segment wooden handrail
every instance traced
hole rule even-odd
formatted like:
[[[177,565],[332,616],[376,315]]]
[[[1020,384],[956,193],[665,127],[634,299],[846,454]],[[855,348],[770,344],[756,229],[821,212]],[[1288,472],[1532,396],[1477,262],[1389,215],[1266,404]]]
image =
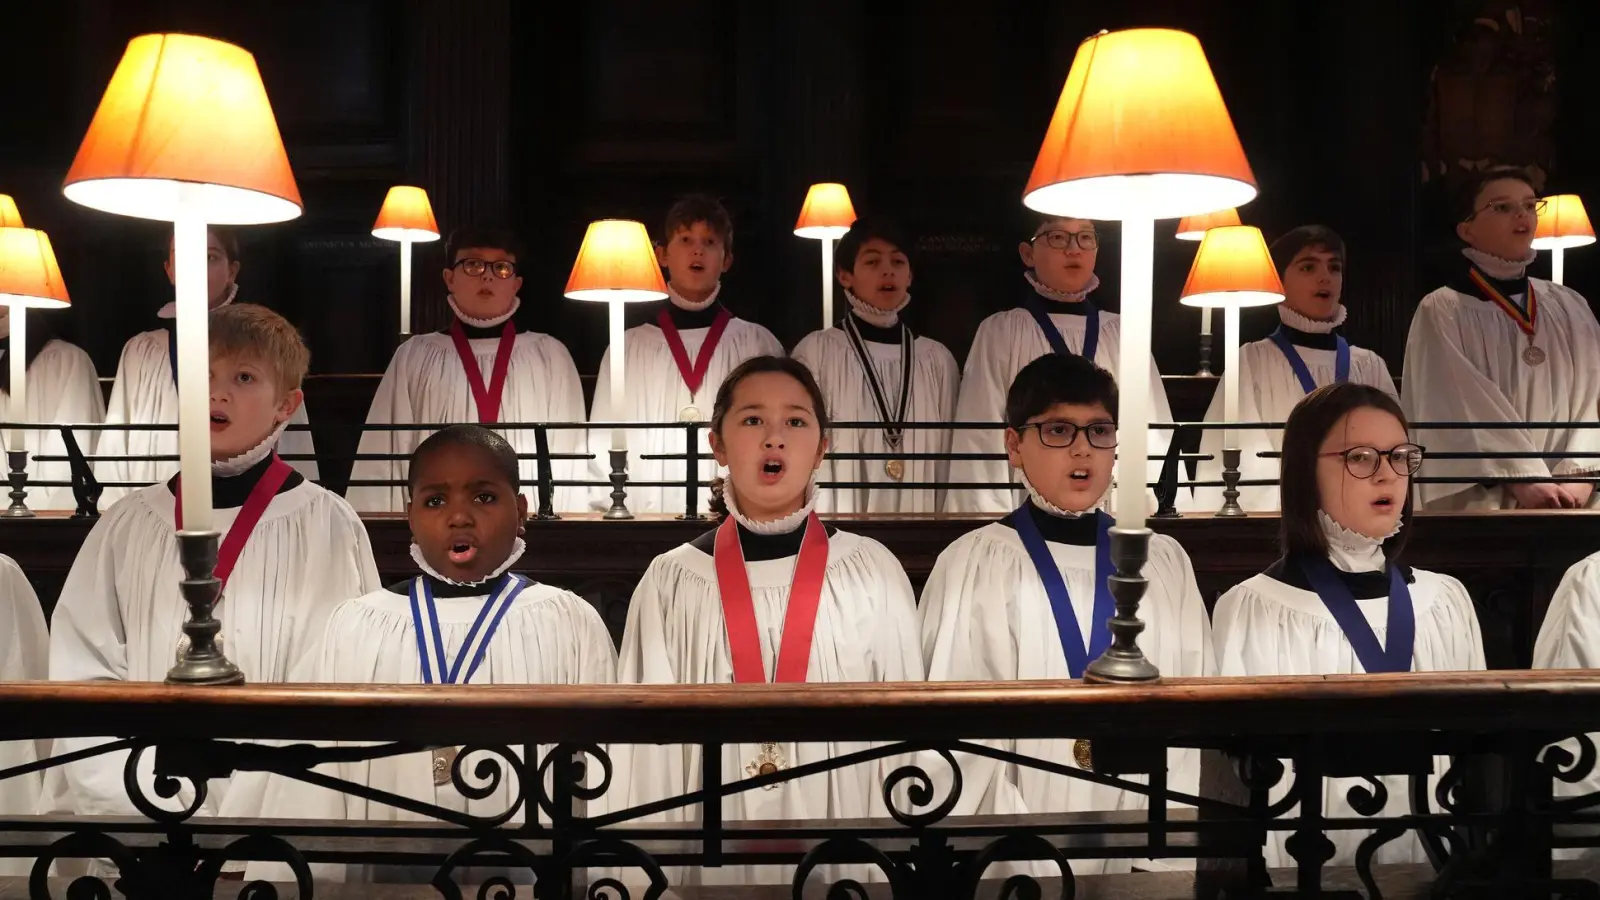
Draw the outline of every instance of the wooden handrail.
[[[1143,686],[1107,686],[1068,682],[751,685],[546,686],[249,685],[235,688],[183,688],[151,683],[91,682],[0,683],[0,740],[88,736],[131,736],[161,740],[216,738],[510,744],[529,742],[690,743],[771,740],[933,740],[993,738],[1110,737],[1170,739],[1281,735],[1416,733],[1435,729],[1475,733],[1600,731],[1600,671],[1493,672],[1311,677],[1174,679]]]

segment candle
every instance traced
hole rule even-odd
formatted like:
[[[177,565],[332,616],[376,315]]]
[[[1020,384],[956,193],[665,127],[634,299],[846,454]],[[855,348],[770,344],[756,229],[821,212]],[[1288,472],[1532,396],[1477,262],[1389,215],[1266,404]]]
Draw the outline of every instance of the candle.
[[[822,328],[825,330],[833,326],[833,304],[835,275],[834,270],[834,239],[830,237],[825,237],[821,240],[822,250]]]
[[[610,402],[613,419],[620,422],[623,415],[625,378],[624,363],[625,355],[624,332],[624,300],[614,299],[609,302],[609,320]],[[612,430],[611,444],[612,450],[625,450],[627,446],[625,429],[615,426]]]
[[[1116,462],[1117,495],[1116,499],[1117,527],[1125,529],[1144,528],[1147,513],[1146,488],[1148,445],[1153,247],[1154,222],[1150,219],[1125,219],[1122,224],[1122,294],[1120,354],[1118,378],[1120,402],[1118,455]]]
[[[411,332],[412,257],[412,240],[400,240],[400,333],[408,336]]]
[[[10,342],[7,354],[10,374],[10,402],[9,415],[14,424],[27,421],[26,396],[26,307],[18,305],[10,308]],[[8,451],[26,451],[26,432],[20,426],[12,429],[9,438]]]
[[[1238,420],[1240,333],[1240,306],[1231,303],[1226,306],[1224,315],[1226,332],[1225,341],[1224,377],[1225,421],[1234,422]],[[1231,429],[1225,429],[1223,437],[1225,449],[1235,449],[1235,432]]]
[[[174,223],[174,244],[179,412],[179,446],[182,483],[184,531],[207,532],[213,529],[212,514],[211,453],[209,419],[209,365],[207,273],[207,225],[202,219],[181,215]],[[197,190],[186,186],[182,190]]]
[[[1213,334],[1212,313],[1212,308],[1208,306],[1202,308],[1202,329],[1201,333],[1204,337]]]

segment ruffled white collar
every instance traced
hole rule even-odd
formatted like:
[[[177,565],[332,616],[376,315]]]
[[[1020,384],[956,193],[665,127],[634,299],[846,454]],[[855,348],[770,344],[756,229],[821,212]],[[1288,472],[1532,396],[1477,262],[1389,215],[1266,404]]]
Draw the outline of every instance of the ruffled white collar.
[[[1520,260],[1509,259],[1471,247],[1466,247],[1460,252],[1480,269],[1494,278],[1509,280],[1524,277],[1527,266],[1537,258],[1537,251],[1530,248],[1526,257]]]
[[[667,288],[670,302],[676,307],[693,312],[703,310],[715,303],[720,293],[721,285],[719,280],[705,300],[697,302],[689,300],[678,293],[669,281]]]
[[[447,303],[457,318],[465,324],[478,328],[490,328],[498,326],[510,320],[520,307],[520,296],[514,297],[510,308],[504,313],[494,317],[483,319],[474,318],[467,315],[460,308],[452,295],[447,295]]]
[[[171,320],[176,318],[176,300],[169,301],[158,310],[157,317],[161,319]],[[237,283],[229,283],[226,295],[223,300],[211,309],[217,309],[232,303],[236,296],[238,288]]]
[[[1047,299],[1059,302],[1078,302],[1084,300],[1087,295],[1099,287],[1100,281],[1097,275],[1092,273],[1082,290],[1074,292],[1059,291],[1040,282],[1032,270],[1027,270],[1024,274],[1026,279],[1036,293]]]
[[[514,541],[510,554],[502,564],[482,579],[470,582],[464,582],[451,579],[436,572],[426,561],[419,546],[413,541],[410,546],[411,557],[420,570],[433,579],[457,587],[473,587],[486,586],[506,572],[525,553],[526,545],[522,538],[518,537]]]
[[[1297,312],[1284,303],[1277,306],[1281,322],[1288,327],[1305,333],[1320,334],[1331,333],[1347,320],[1348,309],[1340,303],[1331,319],[1325,320],[1312,319]]]
[[[816,488],[815,475],[808,485],[806,502],[796,511],[776,520],[761,522],[751,520],[739,510],[730,479],[723,495],[723,500],[731,517],[746,530],[756,534],[767,535],[788,534],[803,526],[815,507],[819,493]]]
[[[1336,568],[1349,573],[1384,571],[1386,562],[1382,544],[1399,532],[1402,526],[1398,523],[1392,532],[1381,539],[1375,539],[1350,530],[1341,525],[1324,511],[1318,509],[1318,520],[1328,544],[1328,559]]]
[[[900,311],[908,306],[911,298],[908,292],[894,308],[886,310],[875,306],[859,298],[849,289],[844,289],[844,296],[857,316],[872,325],[884,328],[892,327],[898,323]]]
[[[1104,496],[1096,504],[1087,510],[1076,512],[1066,510],[1054,504],[1042,495],[1019,468],[1018,475],[1029,496],[1031,502],[1041,510],[1052,516],[1065,519],[1076,519],[1099,512],[1105,507],[1108,498]]]
[[[244,473],[265,459],[274,450],[289,422],[285,421],[259,443],[242,454],[228,459],[214,460],[211,464],[211,471],[214,476],[231,477]]]

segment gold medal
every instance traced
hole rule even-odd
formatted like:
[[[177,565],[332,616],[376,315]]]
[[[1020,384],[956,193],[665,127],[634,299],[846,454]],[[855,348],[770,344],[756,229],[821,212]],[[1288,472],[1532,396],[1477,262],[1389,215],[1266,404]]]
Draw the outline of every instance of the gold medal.
[[[181,664],[185,659],[190,649],[191,645],[190,639],[187,634],[182,634],[177,642],[176,655],[177,662]],[[219,654],[223,654],[223,649],[224,643],[222,634],[219,632],[214,639],[214,644]]]
[[[684,406],[680,411],[679,420],[682,422],[698,422],[702,421],[701,413],[696,406],[692,405]]]
[[[453,770],[460,748],[452,746],[444,748],[437,748],[432,751],[432,764],[434,785],[442,787],[451,784]]]
[[[1544,350],[1530,343],[1524,350],[1522,354],[1522,359],[1528,364],[1532,366],[1537,366],[1541,365],[1545,362],[1547,357]]]
[[[905,472],[905,465],[903,461],[898,459],[894,459],[886,462],[884,468],[887,475],[892,479],[897,482],[903,479]]]
[[[1086,739],[1077,739],[1073,746],[1073,759],[1078,767],[1087,771],[1093,771],[1093,763],[1091,743]]]
[[[772,775],[788,767],[787,762],[779,744],[775,742],[763,742],[760,747],[757,758],[746,765],[745,770],[748,777],[756,777]],[[778,788],[779,784],[769,784],[764,786],[763,790],[774,790]]]

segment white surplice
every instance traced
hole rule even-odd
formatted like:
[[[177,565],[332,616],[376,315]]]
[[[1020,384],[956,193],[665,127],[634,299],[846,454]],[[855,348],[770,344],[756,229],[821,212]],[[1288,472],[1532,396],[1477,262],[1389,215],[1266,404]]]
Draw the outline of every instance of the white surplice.
[[[924,589],[919,610],[922,644],[930,681],[971,681],[1068,680],[1072,678],[1045,587],[1015,529],[998,521],[962,536],[940,555]],[[1144,575],[1149,583],[1137,615],[1147,625],[1137,641],[1144,654],[1166,678],[1215,675],[1210,627],[1189,558],[1175,539],[1159,534],[1152,536]],[[1040,771],[1003,765],[983,758],[961,755],[964,784],[954,815],[1006,815],[1146,809],[1148,800],[1144,795]],[[1096,580],[1112,574],[1096,572],[1096,547],[1045,541],[1066,583],[1081,635],[1091,634]],[[1003,750],[1064,765],[1074,765],[1074,740],[1011,739],[982,741]],[[1168,753],[1168,789],[1195,795],[1198,787],[1199,753],[1174,749]],[[1072,862],[1076,875],[1128,872],[1129,859],[1086,860]],[[1035,874],[1055,876],[1054,864],[1044,864]],[[989,869],[989,878],[1002,874],[998,865]],[[1128,780],[1144,782],[1144,776],[1128,776]]]
[[[811,370],[828,403],[830,420],[837,422],[877,422],[883,420],[858,357],[845,331],[835,327],[812,333],[797,345],[792,355]],[[916,336],[913,345],[911,396],[904,421],[952,422],[961,375],[953,357],[939,341]],[[822,513],[931,513],[940,511],[943,489],[898,489],[888,487],[881,489],[821,489],[817,510]],[[839,453],[890,453],[883,429],[848,430],[835,428],[830,435],[830,456],[819,473],[819,481],[894,483],[885,470],[885,460],[837,460],[830,457]],[[862,341],[892,413],[898,406],[903,376],[901,344]],[[905,429],[898,450],[904,453],[949,453],[950,431],[943,429]],[[941,483],[948,480],[950,463],[946,460],[904,460],[904,483]]]
[[[679,421],[685,407],[694,407],[704,421],[709,421],[715,396],[726,375],[746,359],[762,355],[784,356],[783,347],[766,327],[734,317],[728,323],[709,362],[699,389],[691,394],[683,380],[662,330],[654,322],[633,327],[625,332],[624,408],[618,414],[610,406],[610,347],[601,361],[592,407],[591,421],[655,422],[666,423]],[[681,481],[685,474],[685,460],[647,460],[640,457],[647,454],[685,454],[687,447],[685,430],[681,428],[627,429],[629,480],[642,482]],[[628,486],[626,504],[633,513],[653,512],[682,515],[685,511],[686,501],[684,489]],[[596,456],[590,467],[590,480],[606,481],[610,475],[610,431],[594,430],[590,441]],[[706,438],[707,428],[700,428],[699,481],[708,482],[718,472]],[[679,334],[690,362],[696,359],[710,328],[680,329]],[[609,488],[596,488],[590,497],[591,508],[604,510],[610,506]],[[708,511],[709,489],[698,490],[698,512]]]
[[[1424,475],[1470,479],[1470,483],[1418,485],[1423,504],[1436,509],[1490,509],[1514,506],[1510,493],[1502,487],[1480,484],[1507,477],[1544,477],[1600,472],[1600,429],[1526,428],[1517,423],[1600,420],[1600,326],[1584,298],[1571,289],[1538,279],[1528,279],[1537,298],[1537,329],[1532,341],[1547,357],[1541,365],[1531,365],[1522,358],[1530,340],[1497,304],[1443,286],[1424,297],[1411,323],[1403,369],[1403,404],[1409,420],[1416,422],[1471,421],[1494,427],[1472,430],[1418,429],[1415,439],[1432,453],[1555,453],[1558,459],[1429,460]],[[1599,491],[1589,505],[1600,503]]]
[[[436,423],[478,423],[477,404],[451,337],[447,332],[412,336],[396,351],[381,381],[366,420],[368,424]],[[539,422],[572,423],[585,421],[582,386],[574,363],[564,343],[546,334],[524,332],[516,335],[501,399],[498,421],[512,423]],[[399,512],[405,510],[407,459],[355,461],[351,480],[399,480],[400,486],[351,486],[346,494],[353,507],[362,512]],[[432,431],[366,431],[362,436],[357,454],[410,454]],[[550,453],[582,454],[587,450],[586,433],[580,428],[547,431]],[[491,383],[499,338],[476,338],[468,341],[486,387]],[[584,511],[586,489],[560,486],[553,491],[555,512]],[[531,429],[505,429],[500,431],[520,455],[536,453],[536,432]],[[583,460],[552,460],[551,469],[554,480],[582,480],[588,469]],[[537,460],[530,458],[520,461],[520,481],[533,509],[537,509]]]
[[[916,634],[915,596],[894,553],[873,540],[838,530],[828,539],[829,554],[808,665],[808,683],[921,681],[923,669]],[[655,558],[632,596],[618,669],[619,684],[730,684],[734,681],[728,637],[713,557],[691,545],[684,545]],[[849,819],[888,816],[881,794],[884,777],[897,765],[886,759],[729,796],[723,800],[724,821]],[[616,773],[613,788],[590,809],[611,812],[700,789],[701,755],[699,746],[625,745],[610,748]],[[763,661],[769,679],[775,669],[797,556],[746,563]],[[794,867],[727,867],[689,870],[673,877],[673,884],[723,884],[788,883]],[[870,749],[873,743],[841,742],[779,743],[788,766],[799,766]],[[724,783],[742,780],[760,752],[759,742],[725,745],[720,768]],[[655,817],[651,821],[699,822],[699,806],[686,806]],[[873,878],[871,873],[857,871],[856,877]]]
[[[1020,307],[989,316],[980,325],[963,369],[956,414],[957,421],[996,423],[993,429],[955,429],[952,438],[952,452],[1005,454],[1003,421],[1006,395],[1018,372],[1033,360],[1053,351],[1050,342],[1028,310]],[[950,468],[951,483],[1011,483],[1018,488],[948,489],[943,506],[946,512],[1002,514],[1016,508],[1025,495],[1005,458],[990,460],[954,461]],[[1098,342],[1094,362],[1115,376],[1119,373],[1121,325],[1118,314],[1099,310]],[[1046,303],[1051,321],[1058,328],[1069,350],[1081,354],[1085,340],[1086,316],[1053,311],[1062,305]],[[1152,356],[1150,363],[1150,422],[1172,422],[1172,418],[1160,374]],[[1149,455],[1164,456],[1171,439],[1171,430],[1152,429],[1149,438]],[[1160,475],[1161,461],[1150,462],[1148,480],[1154,483]]]
[[[71,568],[51,620],[50,675],[51,680],[162,681],[173,664],[188,611],[178,589],[183,574],[174,518],[174,494],[163,484],[137,490],[109,510],[93,527]],[[321,631],[328,616],[339,602],[368,593],[380,586],[367,533],[357,516],[341,498],[314,484],[304,482],[274,497],[241,551],[216,611],[225,655],[255,684],[295,680],[295,650]],[[138,815],[122,786],[126,753],[114,753],[47,772],[41,811],[88,815]],[[259,817],[260,793],[230,791],[227,779],[213,780],[201,814]],[[153,752],[141,759],[141,781],[148,799],[172,809],[192,801],[188,786],[175,800],[162,801],[152,790]],[[225,536],[242,508],[216,509],[214,528]],[[100,738],[57,740],[57,754],[102,743]]]
[[[105,417],[105,404],[95,368],[87,352],[59,338],[46,343],[27,368],[27,396],[26,421],[33,423],[101,423]],[[66,456],[66,449],[58,429],[38,429],[25,432],[26,449],[31,453],[26,467],[31,481],[72,481],[69,462],[39,462],[34,458],[41,455]],[[72,510],[77,506],[69,485],[55,488],[29,488],[27,503],[33,509]],[[96,431],[74,431],[79,448],[85,454],[95,453]],[[0,415],[10,418],[10,398],[8,392],[0,390]],[[9,449],[10,429],[0,429],[0,451]],[[9,366],[7,351],[0,350],[0,367]]]
[[[11,558],[0,554],[0,682],[44,680],[48,675],[49,636],[39,600],[23,572]],[[36,773],[0,781],[0,817],[35,814],[41,784],[40,776]],[[35,762],[48,748],[48,742],[22,741],[0,741],[0,770]],[[33,861],[29,859],[0,859],[0,876],[25,876],[31,870]]]
[[[1240,346],[1238,422],[1282,423],[1307,393],[1280,347],[1268,338]],[[1259,454],[1282,452],[1282,427],[1235,430],[1233,445],[1241,449],[1241,480],[1279,480],[1280,459]],[[1378,388],[1398,399],[1399,393],[1382,357],[1369,350],[1351,345],[1349,381]],[[1318,388],[1335,382],[1336,351],[1296,345],[1295,349]],[[1221,453],[1224,447],[1224,431],[1208,428],[1202,435],[1201,453],[1212,458],[1199,461],[1196,481],[1221,481],[1222,473]],[[1239,504],[1247,511],[1276,511],[1280,506],[1278,486],[1241,486]],[[1187,511],[1215,512],[1223,505],[1222,487],[1196,488]],[[1219,381],[1205,417],[1206,422],[1226,422],[1224,388]],[[1299,325],[1289,318],[1293,312],[1280,308],[1291,328]],[[1179,491],[1180,502],[1189,497],[1188,491]]]
[[[1339,624],[1315,592],[1291,586],[1263,572],[1230,589],[1218,600],[1213,613],[1215,643],[1221,676],[1252,676],[1356,674],[1365,671]],[[1415,581],[1409,585],[1415,622],[1412,671],[1482,670],[1486,667],[1481,634],[1471,598],[1461,582],[1447,575],[1412,569]],[[1330,539],[1330,562],[1341,571],[1353,573],[1382,571],[1385,561],[1379,544],[1328,524],[1323,526]],[[1361,778],[1325,778],[1321,811],[1326,816],[1360,818],[1347,799],[1351,787],[1371,787]],[[1382,846],[1374,860],[1378,863],[1426,862],[1422,847],[1413,831]],[[1356,600],[1359,609],[1381,644],[1387,648],[1389,597]],[[1410,812],[1410,777],[1395,775],[1380,777],[1389,792],[1384,814],[1396,815]],[[1358,845],[1371,831],[1327,831],[1336,848],[1331,866],[1352,866]],[[1296,864],[1283,847],[1291,832],[1268,832],[1264,853],[1268,867],[1291,867]],[[1270,793],[1272,803],[1284,797],[1295,775],[1287,770],[1283,779]],[[1448,757],[1437,757],[1430,783],[1434,785],[1450,764]]]
[[[1539,631],[1534,650],[1533,667],[1537,669],[1600,669],[1600,553],[1595,553],[1578,562],[1568,569],[1556,590]],[[1572,797],[1600,792],[1600,765],[1575,784],[1554,780],[1553,790],[1558,797]],[[1564,858],[1596,854],[1594,849],[1556,851]],[[1562,745],[1575,759],[1581,754],[1576,741],[1565,741]],[[1596,830],[1592,827],[1586,830],[1580,828],[1562,829],[1562,833],[1584,833],[1592,837]],[[1600,733],[1589,733],[1588,738],[1600,745]],[[1593,814],[1595,807],[1582,811]]]
[[[604,623],[592,605],[574,593],[532,582],[515,597],[488,644],[483,660],[467,685],[605,684],[615,681],[615,649]],[[423,684],[416,631],[409,599],[409,581],[337,605],[317,643],[302,650],[309,656],[306,679],[314,683],[406,685]],[[323,774],[471,816],[491,817],[510,809],[519,787],[507,761],[493,754],[472,754],[461,761],[469,784],[479,783],[470,773],[478,759],[497,761],[506,776],[490,796],[469,800],[452,785],[435,785],[431,751],[359,762],[326,764],[315,770]],[[281,776],[269,777],[263,817],[386,822],[430,821],[429,817]],[[435,598],[442,643],[449,661],[458,658],[490,593]],[[329,864],[314,866],[318,879],[341,881],[393,880],[394,870],[375,872],[373,866]],[[287,867],[251,865],[247,878],[273,877],[288,880]],[[520,824],[537,804],[530,789],[524,806],[510,821]],[[541,757],[553,747],[539,746]],[[520,756],[523,746],[511,747]]]
[[[163,328],[137,334],[124,345],[105,416],[105,424],[176,425],[178,418],[178,394],[170,356],[168,331]],[[94,466],[95,477],[102,482],[163,482],[178,471],[178,443],[176,431],[110,430],[102,432],[94,447],[98,456],[161,455],[175,457],[169,461],[120,462],[99,460]],[[286,456],[315,456],[315,448],[310,430],[288,430],[283,434],[277,451]],[[98,505],[102,511],[138,489],[106,487]],[[315,482],[319,469],[314,459],[285,460],[306,478]],[[287,422],[291,428],[308,425],[306,406],[303,402]]]

